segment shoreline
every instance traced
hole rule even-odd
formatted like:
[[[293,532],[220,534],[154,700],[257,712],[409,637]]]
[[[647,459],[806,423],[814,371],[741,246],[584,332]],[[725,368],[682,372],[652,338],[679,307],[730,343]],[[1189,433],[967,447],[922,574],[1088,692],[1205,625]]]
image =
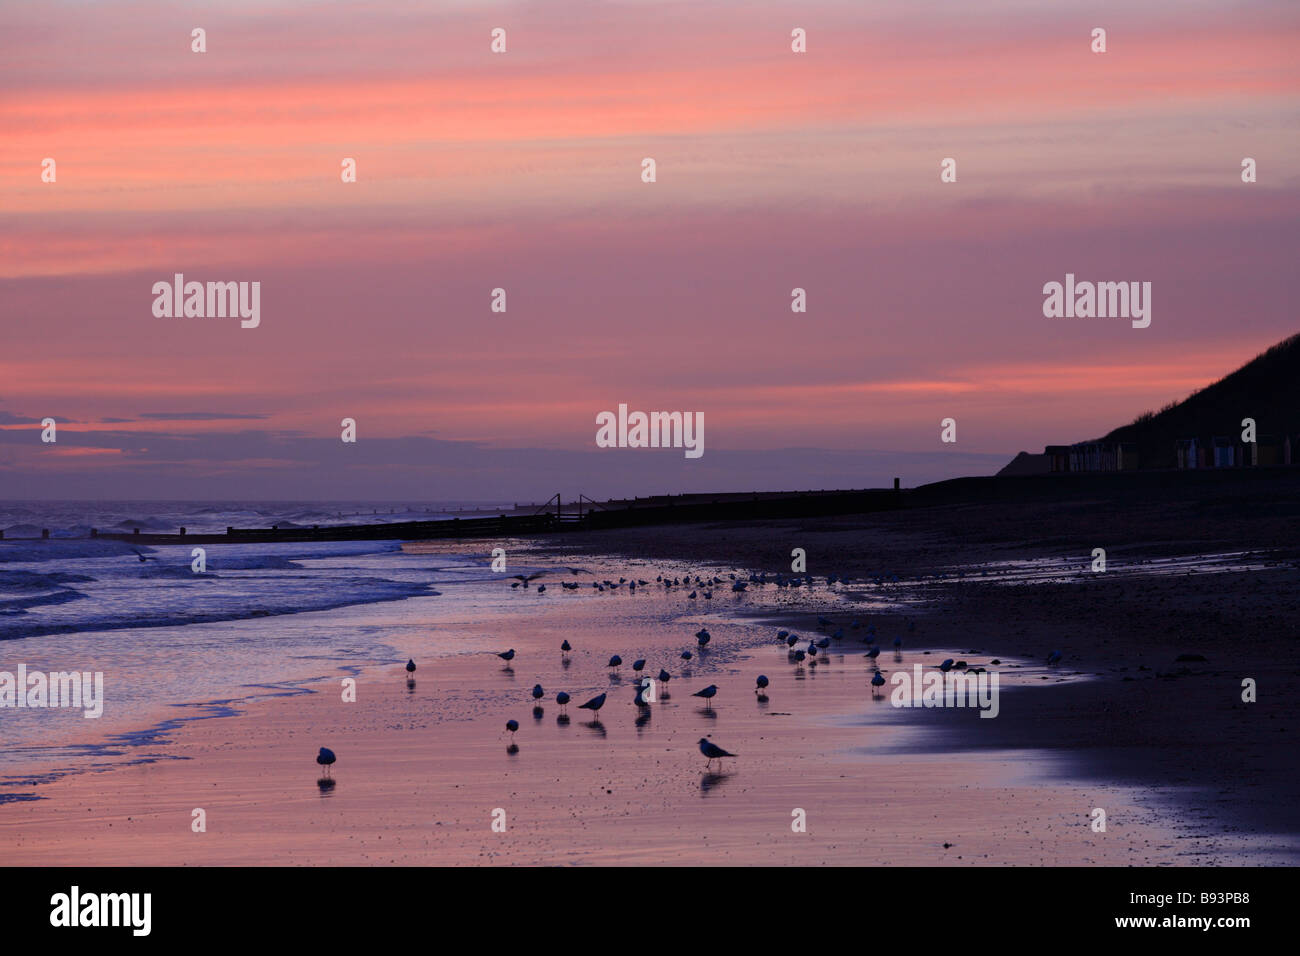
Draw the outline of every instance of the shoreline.
[[[543,796],[545,828],[520,845],[508,840],[504,847],[451,838],[444,834],[433,840],[423,831],[419,850],[414,845],[415,835],[402,829],[403,850],[390,861],[407,863],[478,862],[485,860],[531,864],[549,862],[538,850],[566,836],[571,821],[559,799],[560,791],[596,816],[579,830],[604,834],[570,852],[570,862],[664,863],[691,858],[702,864],[764,861],[750,837],[762,827],[772,841],[789,829],[789,807],[779,828],[768,815],[759,822],[741,811],[740,818],[748,819],[746,837],[730,830],[736,804],[724,815],[704,814],[710,825],[731,833],[725,856],[707,854],[698,839],[684,839],[680,826],[661,818],[634,848],[617,831],[617,821],[655,806],[654,800],[637,809],[630,804],[617,807],[593,794],[566,792],[552,775],[568,765],[577,780],[591,773],[608,776],[620,796],[624,778],[636,778],[619,751],[601,752],[595,762],[588,751],[571,746],[578,733],[605,740],[575,715],[568,727],[569,739],[531,741],[526,735],[535,730],[540,737],[554,716],[555,706],[548,693],[545,718],[536,724],[527,719],[528,707],[512,702],[531,686],[531,672],[512,676],[503,689],[495,658],[485,665],[486,652],[437,658],[430,647],[417,674],[416,688],[407,699],[398,666],[362,663],[357,686],[363,700],[377,691],[382,697],[360,729],[348,725],[326,688],[327,677],[300,693],[251,701],[234,715],[185,723],[165,742],[157,744],[157,763],[127,765],[110,771],[111,779],[92,772],[38,787],[49,799],[0,806],[0,841],[6,861],[32,854],[43,862],[60,859],[85,863],[84,850],[127,853],[124,862],[186,863],[196,848],[174,802],[184,793],[220,792],[222,802],[233,801],[220,812],[251,821],[257,811],[226,792],[226,775],[242,778],[280,809],[263,810],[288,833],[270,841],[298,862],[386,862],[368,852],[319,845],[280,818],[285,807],[326,808],[352,788],[360,792],[355,822],[326,814],[338,839],[348,843],[361,838],[357,827],[374,826],[365,845],[374,851],[387,831],[372,821],[380,793],[405,806],[415,794],[419,805],[435,795],[456,810],[453,818],[434,825],[470,828],[470,817],[487,812],[480,805],[484,792],[498,793],[502,804],[511,793],[519,812],[527,815],[529,800],[522,798],[512,779],[525,780]],[[689,621],[712,619],[718,651],[707,667],[682,684],[702,684],[706,674],[726,674],[727,709],[720,704],[715,717],[719,743],[742,752],[743,769],[729,771],[711,781],[699,772],[700,758],[685,727],[701,719],[689,706],[696,702],[674,682],[670,687],[671,698],[652,709],[651,729],[669,722],[671,731],[664,754],[644,756],[666,779],[644,778],[631,789],[646,792],[688,816],[694,800],[715,799],[727,791],[746,793],[744,808],[761,793],[788,793],[811,779],[820,779],[820,792],[798,798],[836,819],[834,845],[809,841],[808,847],[794,847],[790,862],[854,863],[871,862],[871,847],[879,845],[878,817],[854,806],[862,785],[883,786],[888,805],[911,794],[946,795],[925,805],[951,814],[964,807],[976,820],[973,836],[952,844],[969,852],[954,851],[949,861],[941,844],[930,845],[914,813],[889,810],[886,815],[898,815],[892,827],[898,834],[885,841],[893,862],[922,863],[953,862],[1083,863],[1088,862],[1177,864],[1194,855],[1220,862],[1273,862],[1258,855],[1272,828],[1268,813],[1254,819],[1254,831],[1234,838],[1214,827],[1190,828],[1180,807],[1191,802],[1176,781],[1125,780],[1115,759],[1092,761],[1083,741],[1073,740],[1070,747],[1043,747],[1033,727],[1060,718],[1060,712],[1096,704],[1098,689],[1112,686],[1106,673],[1097,671],[1098,680],[1080,681],[1068,687],[1054,686],[1043,708],[1035,701],[1031,716],[1005,713],[1010,701],[1003,700],[1003,716],[995,720],[960,721],[975,715],[938,711],[899,714],[883,702],[871,702],[864,678],[869,675],[856,647],[816,673],[796,678],[789,672],[784,649],[772,642],[770,654],[752,633],[773,634],[762,621],[789,620],[804,637],[820,636],[813,626],[818,608],[843,616],[853,611],[830,603],[821,592],[811,595],[798,594],[794,606],[754,608],[715,596],[713,608],[677,608],[674,627],[682,631],[673,637],[684,647],[691,643]],[[584,613],[570,613],[559,601],[543,601],[523,616],[509,609],[492,619],[475,622],[450,622],[453,632],[476,627],[481,637],[520,627],[549,634],[554,647]],[[971,655],[972,663],[989,658],[1012,638],[976,642],[947,639],[956,636],[943,619],[961,609],[941,603],[923,613],[913,610],[906,615],[918,620],[917,658],[920,646],[949,647],[960,653],[987,644],[983,657]],[[625,735],[632,717],[630,681],[610,684],[578,640],[574,642],[585,656],[582,663],[587,689],[615,687],[621,716],[605,720],[604,734]],[[322,797],[313,790],[309,757],[320,738],[334,739],[341,736],[338,789]],[[1040,836],[1033,848],[993,821],[1007,816],[986,800],[984,790],[995,791],[1019,810],[1018,822],[1042,827],[1040,834],[1075,832],[1078,838],[1052,846]],[[522,723],[520,754],[499,769],[490,753],[505,746],[500,717],[514,711]],[[1089,839],[1086,802],[1109,801],[1112,830],[1133,841]],[[765,714],[752,712],[752,676],[761,668],[782,688]],[[247,848],[232,847],[223,852],[203,852],[194,862],[276,862]],[[142,821],[151,821],[148,849],[122,850],[112,824],[134,831]],[[453,710],[451,717],[407,709],[403,701],[423,699],[430,667],[435,669],[436,710]],[[93,836],[81,832],[79,840],[56,832],[75,807],[97,822]],[[431,784],[429,777],[414,772],[426,750],[438,750],[440,759],[424,768],[434,779],[462,773],[465,783],[443,787]],[[379,779],[358,782],[349,767],[357,762],[357,745],[365,752],[364,767]],[[869,615],[884,628],[902,620],[903,613],[872,611]],[[998,783],[1025,773],[1016,763],[1029,764],[1033,781],[1009,787]],[[543,750],[549,766],[520,768],[533,749]],[[150,806],[145,795],[158,793],[172,806],[171,816]],[[603,640],[594,622],[581,623],[583,642]],[[504,642],[541,649],[540,637],[520,635]],[[606,567],[632,568],[642,559],[610,556]],[[662,640],[651,639],[650,650],[635,651],[668,659]],[[529,565],[547,549],[515,548]],[[818,754],[810,771],[809,759],[789,748],[796,743]],[[694,780],[690,801],[682,804],[681,780]],[[112,779],[115,795],[98,794],[97,781]],[[293,783],[280,779],[279,763],[294,766]],[[398,728],[397,736],[409,738],[404,746],[387,739],[384,728]],[[1007,688],[1026,704],[1043,695]],[[414,545],[411,553],[437,553],[439,546]],[[562,671],[544,681],[548,690],[570,673]],[[626,848],[623,857],[604,848],[606,840]],[[244,739],[253,746],[252,752],[241,752],[231,740]],[[795,693],[801,706],[786,711],[783,701]],[[858,753],[863,732],[871,732],[867,753]],[[623,645],[639,625],[632,621],[619,639]],[[298,741],[292,751],[276,740],[280,735]],[[574,553],[549,557],[567,564],[576,562]],[[644,741],[639,726],[632,732],[631,745]],[[986,590],[1000,585],[979,585],[982,602],[989,600]],[[736,694],[735,684],[750,681],[750,690]],[[467,729],[474,739],[471,745],[459,740]],[[772,529],[756,529],[751,534],[769,536]],[[742,710],[728,714],[738,696]],[[914,648],[907,648],[905,661],[910,667]],[[1081,696],[1066,703],[1061,692]],[[406,785],[398,794],[392,776]],[[816,684],[816,697],[801,693]],[[770,735],[765,728],[780,726],[780,734]],[[1295,853],[1294,839],[1282,858]],[[582,601],[584,611],[601,606]],[[653,600],[650,595],[637,596],[636,602]],[[844,779],[859,781],[856,786],[845,786]],[[619,646],[629,662],[630,648]],[[304,805],[304,794],[318,802]],[[743,623],[725,623],[732,615]],[[759,758],[762,770],[748,761]],[[1028,646],[1036,642],[1018,634]],[[574,690],[575,704],[584,699]],[[465,799],[472,792],[479,803]],[[774,815],[771,802],[762,804]],[[735,730],[726,727],[734,717]],[[544,665],[555,670],[553,659]],[[145,779],[154,783],[142,790]],[[562,592],[558,597],[579,598]],[[958,827],[965,834],[969,823]]]

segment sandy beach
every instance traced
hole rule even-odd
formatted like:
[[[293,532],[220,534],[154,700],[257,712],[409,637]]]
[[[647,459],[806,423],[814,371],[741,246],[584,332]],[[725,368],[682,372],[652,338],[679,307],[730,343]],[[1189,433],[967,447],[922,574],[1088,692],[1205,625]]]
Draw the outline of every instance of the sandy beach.
[[[1298,844],[1288,805],[1296,760],[1260,736],[1290,733],[1278,694],[1262,690],[1257,704],[1239,702],[1242,675],[1276,689],[1295,668],[1279,651],[1298,574],[1287,557],[1259,558],[1265,570],[1223,571],[1197,546],[1192,570],[1145,570],[1132,554],[1103,580],[1053,571],[1050,583],[1009,583],[1019,574],[1039,576],[1038,545],[1021,541],[1017,566],[950,579],[925,576],[941,566],[988,566],[988,548],[957,549],[945,540],[940,514],[901,526],[896,515],[752,527],[650,529],[508,545],[513,560],[551,569],[527,591],[492,581],[476,603],[421,597],[319,615],[344,640],[358,628],[376,629],[399,654],[383,660],[340,662],[330,676],[228,704],[220,717],[183,721],[87,770],[29,786],[31,798],[0,803],[0,861],[9,865],[96,864],[699,865],[731,864],[874,865],[1153,865],[1294,863]],[[819,640],[855,619],[878,628],[883,673],[956,656],[1002,674],[999,718],[981,720],[973,710],[903,709],[871,694],[872,671],[859,630],[846,630],[816,665],[792,665],[777,627]],[[770,584],[732,595],[729,577],[708,601],[652,586],[656,575],[730,574],[728,567],[776,572],[792,541],[815,555],[840,546],[838,572],[860,578],[850,586],[780,589]],[[631,662],[672,673],[666,696],[645,710],[634,705]],[[483,545],[407,544],[412,561],[454,552],[488,560]],[[696,743],[704,735],[738,756],[708,773]],[[337,752],[333,786],[321,789],[313,756],[324,745]],[[591,580],[650,580],[638,593],[593,590]],[[868,575],[887,553],[901,583],[874,585]],[[686,668],[679,657],[703,625],[713,638]],[[602,691],[609,695],[597,722],[575,705]],[[710,709],[690,693],[711,683],[720,689]],[[357,677],[356,703],[344,703],[340,680]],[[561,689],[573,696],[565,724],[553,697]],[[764,703],[753,692],[760,672],[771,680]],[[405,656],[419,662],[413,688],[406,685]],[[529,692],[536,682],[547,692],[537,715]],[[205,812],[206,833],[191,830],[196,807]],[[518,653],[509,668],[493,653],[511,647]],[[566,638],[576,649],[566,667],[558,649]],[[1105,833],[1091,826],[1097,807],[1106,810]],[[604,665],[617,652],[625,662],[616,676]],[[900,661],[884,638],[905,638]],[[1051,648],[1065,655],[1058,667],[1044,663]],[[510,753],[509,718],[521,724]],[[1176,663],[1191,652],[1207,660]]]

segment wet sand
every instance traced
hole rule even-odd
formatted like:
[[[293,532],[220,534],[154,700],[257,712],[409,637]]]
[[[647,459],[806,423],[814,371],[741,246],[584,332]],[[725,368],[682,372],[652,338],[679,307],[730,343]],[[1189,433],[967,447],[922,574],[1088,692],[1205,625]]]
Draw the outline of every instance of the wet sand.
[[[1265,819],[1251,827],[1188,816],[1185,790],[1175,781],[1126,780],[1088,765],[1083,747],[1039,748],[1032,730],[1067,692],[1086,696],[1115,685],[1076,665],[1049,672],[1038,661],[1038,637],[1015,626],[977,630],[983,640],[956,640],[952,611],[848,611],[843,598],[820,591],[734,596],[720,587],[709,604],[674,593],[593,593],[591,577],[654,576],[664,564],[586,557],[579,592],[551,589],[490,598],[456,619],[436,597],[370,606],[355,617],[388,633],[402,658],[361,667],[357,703],[343,703],[337,679],[312,683],[305,692],[236,705],[237,715],[189,722],[148,747],[134,748],[106,771],[69,775],[32,789],[44,799],[0,805],[0,862],[7,864],[737,864],[1158,864],[1271,862],[1262,854],[1280,845]],[[980,720],[973,711],[899,710],[869,693],[870,667],[852,638],[837,643],[829,662],[796,670],[774,638],[778,620],[814,637],[818,610],[877,622],[883,636],[916,619],[901,665],[883,653],[883,670],[958,653],[976,665],[1000,653],[1009,669],[998,720]],[[629,664],[641,656],[674,674],[667,694],[639,723]],[[704,734],[740,756],[709,774],[696,742]],[[679,656],[703,623],[714,636],[709,649],[684,676]],[[332,788],[319,789],[314,754],[323,745],[338,753]],[[575,705],[602,690],[610,693],[597,725]],[[1118,711],[1095,730],[1101,743],[1134,715]],[[721,688],[710,714],[690,692],[712,682]],[[554,692],[571,692],[570,723],[558,724]],[[534,718],[529,689],[539,681],[547,690],[542,716]],[[603,664],[613,652],[623,656],[622,680],[612,681]],[[754,699],[756,674],[771,678],[766,705]],[[411,690],[401,665],[408,654],[421,664]],[[207,833],[191,832],[192,809],[206,810]],[[561,665],[559,645],[567,637],[577,650],[568,668]],[[1106,809],[1107,832],[1093,832],[1090,813]],[[487,648],[519,652],[509,670]],[[807,833],[792,831],[794,809],[806,810]],[[514,754],[504,724],[512,717],[520,722]],[[505,833],[491,829],[496,809],[505,810]],[[1007,648],[1020,643],[1029,654],[1014,662]]]

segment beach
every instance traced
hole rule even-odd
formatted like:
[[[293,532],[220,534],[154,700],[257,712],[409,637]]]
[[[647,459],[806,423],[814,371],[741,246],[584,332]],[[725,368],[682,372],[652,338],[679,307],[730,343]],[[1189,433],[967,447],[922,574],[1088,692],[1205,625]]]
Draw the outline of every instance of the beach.
[[[234,693],[217,705],[158,708],[171,722],[101,751],[74,772],[8,774],[0,794],[0,860],[7,864],[688,865],[1155,865],[1295,863],[1297,840],[1287,801],[1296,777],[1295,758],[1271,743],[1294,733],[1276,690],[1295,668],[1284,653],[1298,573],[1289,555],[1222,552],[1203,540],[1174,554],[1115,557],[1104,577],[1088,576],[1088,551],[1045,559],[1039,542],[956,548],[939,514],[906,522],[888,514],[757,526],[656,528],[499,543],[410,543],[384,561],[417,567],[477,563],[481,571],[422,595],[260,620],[263,630],[285,621],[327,635],[312,664],[317,674]],[[954,657],[1000,672],[1001,700],[996,720],[963,708],[903,709],[872,695],[866,628],[875,627],[884,675]],[[808,549],[810,570],[829,552],[851,583],[782,589],[770,580],[733,593],[730,575],[770,574],[796,545]],[[645,709],[635,706],[632,663],[672,673],[666,695]],[[820,641],[842,629],[815,663],[792,664],[778,628]],[[487,567],[496,544],[539,578],[523,589]],[[655,577],[722,577],[724,585],[663,589]],[[705,736],[737,756],[707,768],[697,742]],[[332,785],[321,788],[318,748],[336,751]],[[603,691],[609,695],[597,721],[576,705]],[[645,587],[596,590],[592,581],[647,580]],[[1241,702],[1241,678],[1258,681],[1259,702]],[[720,689],[709,707],[691,693],[712,683]],[[565,723],[553,696],[561,689],[573,695]],[[764,703],[754,693],[759,673],[770,678]],[[356,679],[355,702],[345,702],[343,679]],[[703,626],[712,638],[701,652],[694,635]],[[559,649],[566,638],[575,648],[566,667]],[[615,675],[605,664],[614,653],[625,662]],[[528,691],[544,687],[539,715]],[[402,665],[417,661],[413,687]],[[514,647],[508,668],[495,654]]]

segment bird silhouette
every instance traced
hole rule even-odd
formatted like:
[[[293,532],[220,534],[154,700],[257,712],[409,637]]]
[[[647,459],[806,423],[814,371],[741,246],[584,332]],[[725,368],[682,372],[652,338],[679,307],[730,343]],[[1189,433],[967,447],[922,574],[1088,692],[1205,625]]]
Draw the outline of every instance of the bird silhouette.
[[[561,707],[562,714],[570,701],[570,695],[566,692],[559,692],[556,697],[557,704]]]
[[[735,757],[738,756],[725,750],[710,741],[706,738],[699,739],[699,747],[701,754],[707,757],[706,768],[706,772],[714,759],[720,760],[725,757]]]
[[[513,648],[505,652],[500,652],[496,655],[508,663],[514,659],[516,652]]]
[[[325,776],[329,779],[331,772],[330,768],[336,761],[336,755],[332,750],[322,747],[319,751],[316,762],[324,768]]]
[[[761,696],[763,692],[769,685],[769,679],[764,675],[758,675],[756,679],[756,694]]]
[[[717,685],[710,685],[698,691],[694,692],[692,696],[700,697],[706,699],[706,706],[711,708],[711,700],[716,694],[718,690]]]
[[[417,670],[416,665],[412,659],[408,659],[405,669],[408,674],[412,674]]]
[[[602,693],[579,706],[579,709],[589,709],[594,713],[599,711],[603,706],[607,697],[607,693]]]

